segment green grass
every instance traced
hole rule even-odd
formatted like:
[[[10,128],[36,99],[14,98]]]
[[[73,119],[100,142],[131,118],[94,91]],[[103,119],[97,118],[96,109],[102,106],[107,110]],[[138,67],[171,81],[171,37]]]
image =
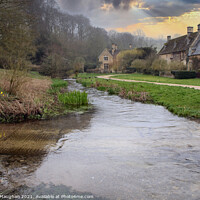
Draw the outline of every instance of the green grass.
[[[175,114],[179,116],[187,117],[196,118],[200,119],[200,90],[198,90],[187,88],[179,87],[175,87],[145,83],[131,83],[118,81],[98,79],[91,76],[91,74],[83,74],[85,75],[79,74],[78,82],[83,84],[83,86],[88,87],[94,87],[100,90],[107,91],[113,94],[120,95],[120,91],[126,93],[125,97],[128,97],[127,93],[134,90],[134,94],[145,92],[148,93],[149,98],[145,99],[145,103],[151,103],[164,106],[170,111]],[[140,101],[140,97],[136,100]]]
[[[200,86],[200,80],[199,78],[193,79],[176,79],[164,77],[154,76],[150,75],[146,75],[135,73],[136,74],[119,75],[113,76],[112,78],[124,79],[131,80],[145,81],[152,82],[167,83],[176,84],[189,85]]]
[[[68,82],[61,79],[52,79],[52,83],[50,91],[50,93],[58,93],[59,92],[61,88],[66,88],[68,86]]]
[[[71,106],[75,107],[86,106],[88,105],[88,96],[86,92],[85,91],[83,92],[77,91],[73,91],[71,92],[60,94],[59,93],[58,98],[60,102],[67,106]]]

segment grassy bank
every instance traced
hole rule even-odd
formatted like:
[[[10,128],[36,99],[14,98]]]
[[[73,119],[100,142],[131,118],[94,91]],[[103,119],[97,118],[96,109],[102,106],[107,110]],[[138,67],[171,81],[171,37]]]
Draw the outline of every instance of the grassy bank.
[[[6,78],[5,74],[8,74],[8,71],[0,70],[0,122],[4,123],[13,122],[19,122],[32,119],[43,119],[50,118],[56,116],[65,114],[74,111],[74,109],[64,104],[59,99],[59,95],[67,92],[67,87],[68,83],[66,81],[59,79],[50,79],[49,77],[45,77],[38,74],[39,73],[32,72],[26,76],[20,86],[16,89],[15,94],[9,94],[8,81]]]
[[[118,75],[111,77],[114,78],[123,79],[132,80],[145,81],[152,82],[167,83],[176,84],[189,85],[200,86],[200,80],[199,78],[195,79],[176,79],[164,77],[148,75],[145,75],[136,73],[134,74]]]
[[[88,87],[94,87],[99,90],[106,91],[110,94],[115,94],[120,96],[123,98],[127,98],[132,100],[141,102],[146,103],[150,103],[164,106],[170,111],[175,114],[179,116],[194,118],[200,119],[200,91],[198,90],[187,88],[156,85],[147,83],[131,83],[116,81],[99,79],[95,78],[98,74],[79,74],[78,82],[83,84],[83,86]]]

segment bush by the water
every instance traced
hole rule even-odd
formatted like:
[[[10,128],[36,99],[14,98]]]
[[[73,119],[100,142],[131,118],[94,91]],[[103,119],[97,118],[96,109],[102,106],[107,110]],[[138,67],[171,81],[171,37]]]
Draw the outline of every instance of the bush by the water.
[[[189,79],[196,78],[197,75],[195,71],[173,71],[171,72],[175,77],[175,79]]]
[[[60,102],[67,106],[76,106],[78,107],[83,106],[87,106],[88,104],[88,95],[85,91],[83,92],[77,91],[73,91],[71,92],[60,94],[59,93],[58,98]]]
[[[65,81],[61,79],[53,79],[53,82],[51,86],[51,91],[49,92],[54,93],[55,93],[59,92],[60,88],[64,88],[67,87],[68,84],[67,81]]]

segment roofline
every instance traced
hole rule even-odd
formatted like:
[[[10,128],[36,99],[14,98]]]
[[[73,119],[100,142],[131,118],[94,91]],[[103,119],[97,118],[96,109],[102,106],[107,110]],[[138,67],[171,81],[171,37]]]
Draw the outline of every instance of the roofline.
[[[119,52],[115,55],[112,55],[109,50],[108,48],[105,48],[98,57],[98,58],[102,55],[105,50],[107,50],[109,54],[113,57],[119,54],[120,52],[120,50],[117,51]]]
[[[165,45],[168,46],[166,45],[170,42],[176,41],[178,39],[182,38],[187,37],[187,33],[186,35],[181,36],[170,40],[165,43],[163,47],[158,54],[159,55],[164,55],[172,53],[176,53],[180,52],[187,51],[187,49],[182,51],[173,51],[166,53],[161,53]],[[190,34],[198,34],[198,30],[197,32],[193,32]],[[192,44],[191,45],[192,47]]]
[[[105,50],[107,50],[110,55],[113,56],[109,51],[108,48],[105,48],[98,57],[98,58],[102,55]]]
[[[158,53],[158,55],[164,55],[172,53],[175,53],[187,51],[188,50],[185,50],[181,51],[172,51],[168,53]]]
[[[167,43],[171,41],[176,40],[183,37],[187,36],[187,34],[185,34],[185,35],[177,37],[177,38],[172,39],[165,43]],[[192,32],[191,34],[197,34],[198,32],[197,30],[196,32]]]

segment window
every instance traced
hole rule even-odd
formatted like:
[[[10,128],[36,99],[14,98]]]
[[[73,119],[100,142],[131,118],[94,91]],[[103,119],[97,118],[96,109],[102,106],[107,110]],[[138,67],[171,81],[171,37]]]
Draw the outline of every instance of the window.
[[[108,64],[104,64],[104,70],[107,71],[108,71],[109,67],[109,65]]]
[[[108,61],[108,56],[104,56],[104,60],[107,61]]]

